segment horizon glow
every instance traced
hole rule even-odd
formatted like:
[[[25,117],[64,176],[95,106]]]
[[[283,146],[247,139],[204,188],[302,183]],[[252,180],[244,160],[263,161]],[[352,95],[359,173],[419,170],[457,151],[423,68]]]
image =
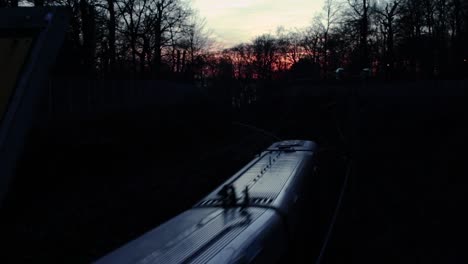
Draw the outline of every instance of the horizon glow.
[[[290,0],[286,1],[276,0],[192,0],[192,5],[199,13],[200,17],[206,19],[206,27],[211,30],[215,41],[226,48],[242,43],[249,42],[255,37],[262,34],[274,34],[279,27],[287,29],[303,28],[311,24],[314,15],[321,11],[323,4],[323,0]]]

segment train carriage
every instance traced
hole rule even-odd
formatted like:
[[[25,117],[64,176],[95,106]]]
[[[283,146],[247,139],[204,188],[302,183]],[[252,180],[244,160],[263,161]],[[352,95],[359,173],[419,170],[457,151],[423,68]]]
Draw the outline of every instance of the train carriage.
[[[286,255],[297,232],[307,194],[307,182],[312,175],[315,167],[316,144],[311,141],[289,140],[276,142],[219,187],[191,208],[151,231],[98,260],[97,263],[236,263],[276,263]]]

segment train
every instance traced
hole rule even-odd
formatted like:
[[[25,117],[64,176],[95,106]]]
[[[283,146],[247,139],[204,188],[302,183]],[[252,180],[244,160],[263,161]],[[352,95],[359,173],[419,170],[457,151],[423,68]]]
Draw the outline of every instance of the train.
[[[141,264],[158,263],[277,263],[285,260],[296,236],[301,233],[300,226],[308,199],[308,183],[314,175],[316,167],[317,144],[313,141],[301,140],[285,140],[273,143],[239,171],[192,207],[152,230],[99,259],[95,263],[101,264],[116,263],[137,263]]]

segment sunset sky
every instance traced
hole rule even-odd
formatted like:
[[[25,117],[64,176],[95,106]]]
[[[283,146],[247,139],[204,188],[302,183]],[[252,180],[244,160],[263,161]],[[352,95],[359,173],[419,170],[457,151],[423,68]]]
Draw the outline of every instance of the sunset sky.
[[[242,42],[247,42],[253,39],[254,37],[264,33],[275,33],[277,28],[281,26],[287,29],[301,28],[310,24],[312,20],[313,15],[320,11],[323,3],[323,0],[222,0],[192,0],[192,5],[199,13],[200,17],[205,18],[207,23],[207,27],[212,30],[214,38],[225,47],[229,47]]]

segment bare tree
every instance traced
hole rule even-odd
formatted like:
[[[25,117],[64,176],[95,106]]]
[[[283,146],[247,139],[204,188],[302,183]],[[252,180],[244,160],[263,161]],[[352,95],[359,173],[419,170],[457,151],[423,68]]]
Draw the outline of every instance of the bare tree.
[[[322,49],[322,42],[323,24],[321,23],[320,16],[315,16],[312,26],[308,27],[304,33],[302,41],[302,45],[307,56],[312,59],[315,64],[320,64],[320,60]]]
[[[254,55],[254,51],[252,45],[248,44],[240,44],[226,51],[225,50],[226,55],[230,56],[232,60],[235,67],[234,70],[235,76],[239,79],[249,80],[253,78],[254,72],[253,73]]]
[[[255,38],[252,43],[253,47],[256,70],[259,78],[266,79],[271,79],[273,74],[274,64],[277,60],[277,52],[278,48],[276,40],[272,35],[265,34]]]
[[[117,2],[117,6],[120,12],[120,16],[124,22],[125,26],[122,30],[122,32],[129,43],[131,51],[132,70],[134,75],[136,75],[137,67],[137,56],[139,51],[137,46],[138,40],[142,33],[143,22],[146,17],[146,12],[149,4],[149,0],[125,0]]]
[[[155,7],[152,11],[153,21],[153,29],[154,41],[152,48],[154,51],[153,60],[153,64],[155,68],[155,72],[157,76],[160,76],[162,64],[163,52],[164,48],[174,43],[174,38],[175,34],[180,32],[184,23],[190,14],[189,10],[183,7],[179,0],[158,0],[155,5]]]
[[[203,68],[210,56],[210,52],[213,42],[211,38],[211,32],[207,29],[205,20],[200,18],[194,13],[187,21],[182,30],[181,35],[182,37],[177,45],[180,49],[177,54],[177,61],[179,65],[180,71],[184,72],[185,76],[189,78],[195,78],[199,79],[203,78],[204,72]],[[180,57],[181,52],[182,50],[182,57]]]
[[[323,31],[324,29],[323,36],[323,54],[324,58],[322,67],[326,74],[328,73],[330,64],[329,59],[330,37],[330,33],[333,28],[339,21],[340,17],[339,17],[342,7],[341,3],[335,0],[325,0],[323,10],[324,16]],[[327,74],[323,75],[327,77]]]
[[[292,31],[285,31],[284,28],[279,28],[277,31],[277,43],[279,55],[278,58],[277,67],[279,71],[285,71],[289,69],[293,65],[299,61],[305,54],[303,44],[303,38],[304,32],[298,30]]]
[[[377,20],[380,26],[380,31],[383,37],[384,44],[383,53],[383,63],[387,69],[387,72],[392,72],[394,65],[394,45],[395,25],[397,21],[397,17],[400,11],[399,7],[401,0],[392,0],[392,1],[376,7],[375,11],[376,13]]]
[[[463,10],[463,6],[461,0],[451,0],[451,7],[449,15],[449,20],[450,30],[449,28],[451,46],[452,48],[450,53],[451,67],[454,72],[459,72],[460,75],[463,72],[459,70],[463,68],[464,60],[468,55],[465,47],[468,43],[464,43],[464,37],[468,32],[464,33],[462,28],[468,29],[468,19],[463,20],[463,12],[468,18],[468,10]],[[468,4],[464,6],[468,7]]]
[[[197,55],[201,55],[201,53],[210,50],[213,44],[213,41],[211,37],[211,31],[207,29],[206,24],[206,20],[200,18],[196,16],[192,16],[191,20],[187,28],[186,35],[186,39],[188,42],[191,63],[193,63]]]
[[[96,47],[96,30],[95,11],[95,7],[91,4],[90,4],[85,0],[80,0],[80,9],[82,28],[82,37],[83,41],[82,48],[82,56],[84,68],[88,73],[94,72],[94,67]]]
[[[108,44],[109,50],[108,54],[109,64],[109,69],[111,73],[115,70],[116,58],[116,34],[117,22],[115,6],[115,0],[108,0],[106,1],[107,5],[107,9],[109,14],[109,19],[107,23],[108,35]]]
[[[372,10],[371,5],[371,0],[348,0],[348,3],[351,8],[348,19],[349,23],[353,24],[357,32],[359,37],[358,41],[359,59],[359,64],[361,68],[369,66],[370,59],[369,52],[369,44],[370,26]]]

